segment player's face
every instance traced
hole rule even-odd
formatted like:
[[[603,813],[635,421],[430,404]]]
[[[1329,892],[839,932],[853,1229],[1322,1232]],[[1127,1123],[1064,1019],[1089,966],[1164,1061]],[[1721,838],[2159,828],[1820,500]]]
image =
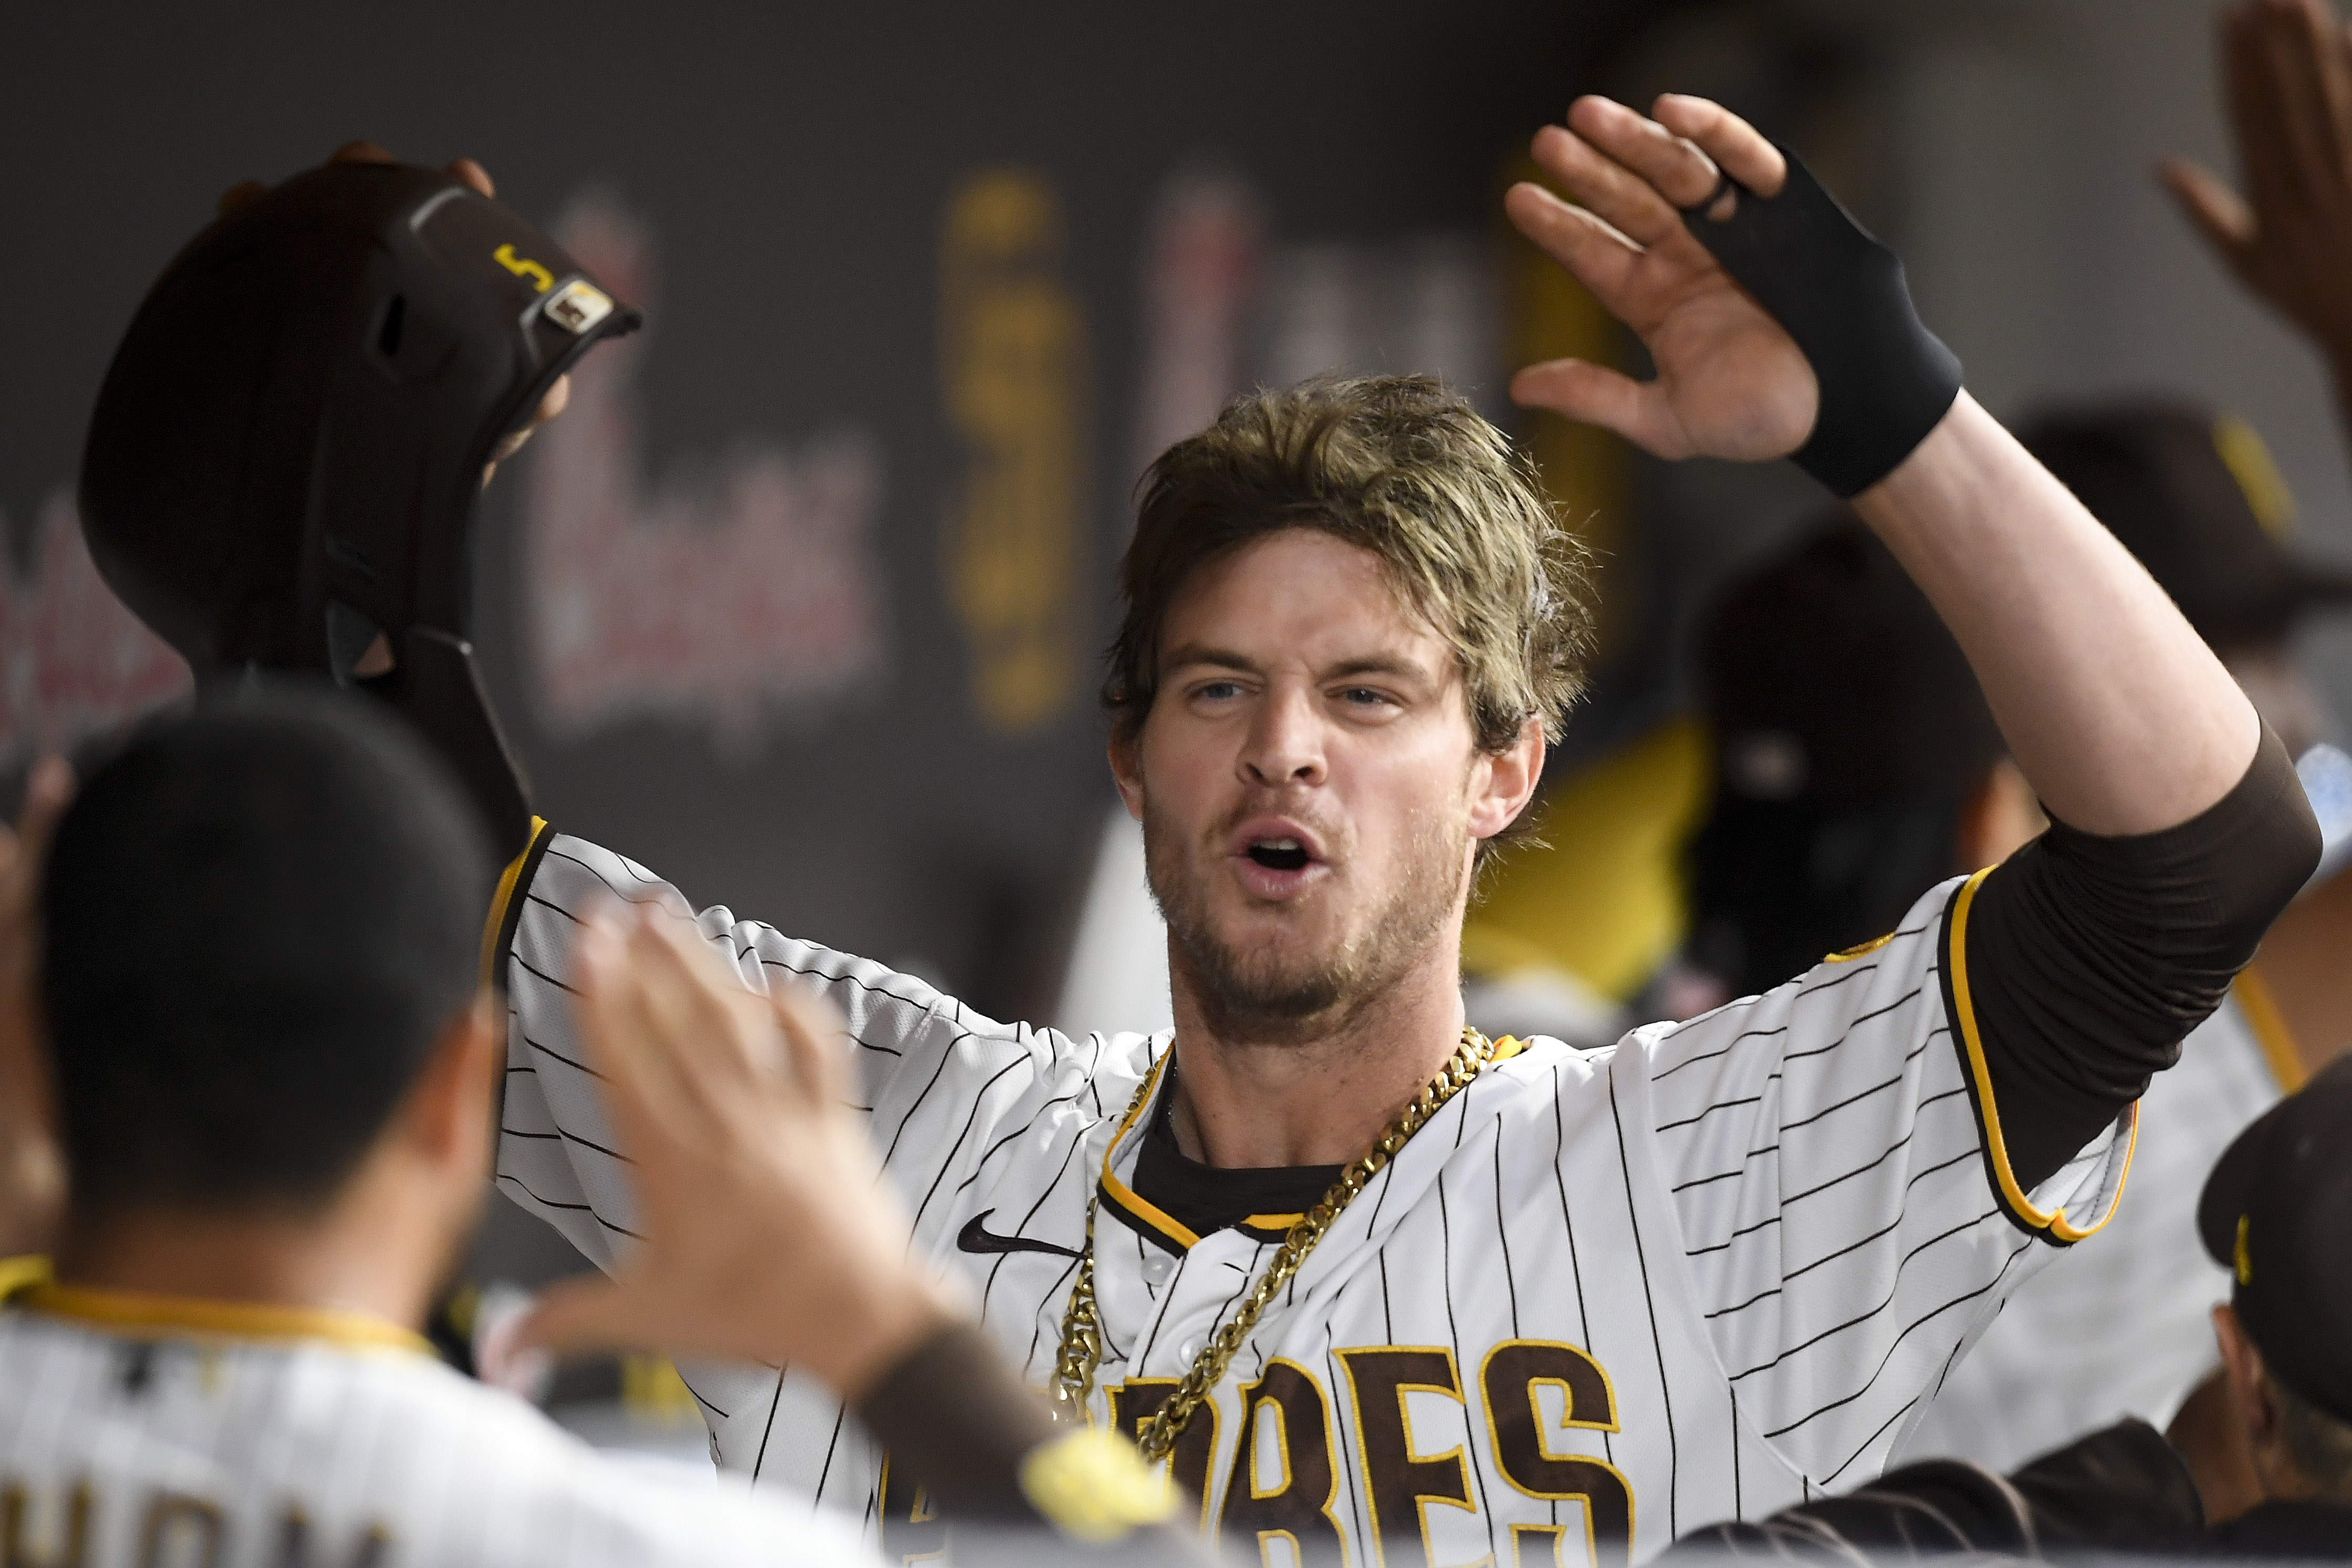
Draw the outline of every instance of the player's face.
[[[1466,893],[1474,827],[1483,827],[1474,808],[1492,768],[1475,747],[1458,664],[1448,643],[1399,600],[1377,555],[1318,531],[1297,528],[1266,537],[1197,570],[1173,599],[1161,630],[1159,694],[1135,745],[1118,758],[1123,793],[1143,820],[1150,886],[1170,924],[1179,977],[1227,1027],[1276,1033],[1371,995],[1436,950],[1448,956]]]

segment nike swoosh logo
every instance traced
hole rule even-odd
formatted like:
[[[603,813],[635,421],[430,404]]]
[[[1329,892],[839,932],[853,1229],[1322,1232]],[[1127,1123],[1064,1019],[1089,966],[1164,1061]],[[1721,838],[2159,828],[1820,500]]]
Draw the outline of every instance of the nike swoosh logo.
[[[1051,1242],[1018,1235],[1006,1236],[994,1234],[984,1228],[983,1222],[994,1213],[992,1208],[977,1214],[962,1229],[956,1239],[959,1249],[968,1253],[982,1254],[1034,1251],[1076,1259],[1082,1255],[1077,1251]]]

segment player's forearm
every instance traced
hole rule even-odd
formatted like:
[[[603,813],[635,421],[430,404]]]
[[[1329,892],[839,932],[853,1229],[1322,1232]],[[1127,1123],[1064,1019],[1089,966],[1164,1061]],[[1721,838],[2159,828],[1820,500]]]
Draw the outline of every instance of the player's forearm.
[[[1856,509],[1883,538],[1936,605],[1967,654],[2012,752],[2052,814],[2092,834],[2148,833],[2182,823],[2215,803],[2243,777],[2258,740],[2260,723],[2250,703],[2167,597],[2115,538],[1964,391],[1946,416],[1902,464],[1855,499]]]

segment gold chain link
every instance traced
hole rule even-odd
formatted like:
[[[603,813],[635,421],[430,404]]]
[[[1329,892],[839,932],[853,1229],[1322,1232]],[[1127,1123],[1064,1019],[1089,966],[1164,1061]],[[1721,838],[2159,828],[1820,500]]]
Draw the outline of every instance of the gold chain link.
[[[1138,1448],[1148,1463],[1165,1459],[1197,1408],[1207,1400],[1269,1303],[1286,1287],[1342,1212],[1408,1142],[1457,1092],[1475,1079],[1492,1059],[1494,1045],[1474,1029],[1465,1027],[1460,1044],[1444,1067],[1381,1134],[1365,1155],[1349,1166],[1319,1202],[1298,1219],[1286,1235],[1273,1260],[1232,1317],[1219,1329],[1138,1437]],[[1094,1281],[1094,1229],[1098,1195],[1087,1206],[1084,1249],[1063,1322],[1053,1391],[1056,1415],[1062,1420],[1083,1423],[1103,1345]],[[1148,1102],[1156,1075],[1146,1073],[1120,1124],[1131,1124]]]

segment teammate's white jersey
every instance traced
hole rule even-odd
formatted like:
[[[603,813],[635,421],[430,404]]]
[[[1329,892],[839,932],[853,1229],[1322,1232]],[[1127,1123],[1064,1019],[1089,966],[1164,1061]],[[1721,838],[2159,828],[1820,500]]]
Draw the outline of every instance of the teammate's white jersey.
[[[2194,1386],[2219,1362],[2210,1309],[2230,1297],[2229,1274],[2208,1257],[2196,1230],[2196,1209],[2204,1183],[2231,1138],[2280,1096],[2279,1071],[2234,997],[2185,1040],[2179,1063],[2157,1076],[2139,1103],[2142,1145],[2131,1173],[2131,1198],[2094,1247],[2062,1259],[2011,1297],[1999,1318],[1947,1378],[1897,1457],[1905,1460],[1958,1456],[2003,1474],[2091,1430],[2132,1415],[2163,1428]],[[2291,1059],[2280,1064],[2294,1083],[2300,1074]]]
[[[845,1525],[748,1494],[737,1484],[628,1468],[589,1448],[523,1402],[463,1377],[420,1351],[347,1344],[322,1338],[262,1340],[217,1332],[168,1338],[137,1337],[16,1306],[0,1312],[0,1563],[101,1568],[459,1568],[463,1565],[759,1564],[868,1568],[874,1560]]]
[[[1981,1149],[1977,1093],[1951,1039],[1940,976],[1947,904],[1969,897],[1958,883],[1928,894],[1883,944],[1682,1026],[1651,1025],[1599,1051],[1531,1041],[1456,1095],[1359,1197],[1265,1314],[1173,1458],[1230,1546],[1360,1565],[1570,1563],[1646,1558],[1683,1531],[1732,1515],[1759,1515],[1874,1474],[1960,1344],[2054,1249],[2005,1214]],[[1166,1036],[1064,1036],[981,1018],[919,981],[685,902],[642,868],[587,842],[550,839],[510,919],[510,1041],[500,1162],[501,1186],[607,1265],[635,1223],[632,1196],[565,994],[578,913],[609,893],[692,918],[754,988],[794,979],[816,985],[848,1016],[875,1144],[913,1216],[918,1252],[968,1278],[992,1337],[1040,1386],[1049,1379],[1090,1197],[1100,1190],[1097,1282],[1105,1343],[1095,1409],[1129,1429],[1156,1406],[1270,1260],[1288,1216],[1193,1239],[1128,1188],[1148,1118],[1123,1115],[1139,1080],[1166,1060]],[[769,1368],[686,1367],[726,1468],[792,1484],[865,1521],[891,1563],[939,1550],[941,1531],[842,1406],[809,1381]],[[2063,1237],[2102,1221],[2119,1192],[2130,1147],[2129,1113],[2038,1190],[2009,1204]]]

